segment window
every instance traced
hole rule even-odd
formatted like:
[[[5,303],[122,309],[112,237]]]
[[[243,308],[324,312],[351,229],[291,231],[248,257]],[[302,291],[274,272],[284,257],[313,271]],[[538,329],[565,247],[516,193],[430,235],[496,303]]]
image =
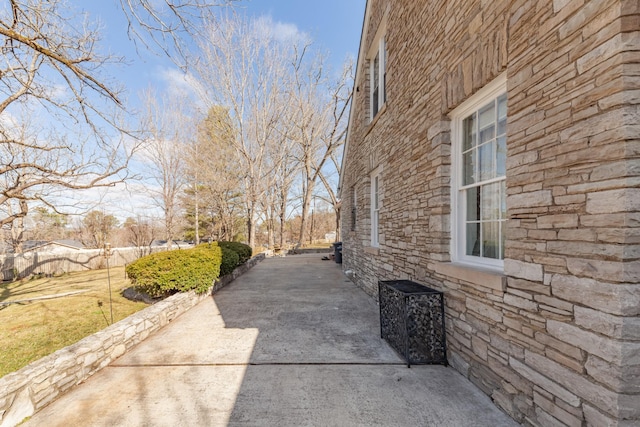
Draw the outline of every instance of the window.
[[[379,247],[379,220],[380,198],[380,177],[379,172],[375,172],[371,178],[371,247]]]
[[[374,118],[386,101],[386,70],[387,54],[384,33],[379,30],[383,34],[378,36],[372,47],[370,54],[370,114],[370,121]]]
[[[356,230],[357,208],[356,187],[355,189],[355,185],[352,189],[351,194],[351,231],[355,231]]]
[[[452,253],[454,260],[458,261],[499,268],[503,268],[506,215],[506,134],[507,112],[506,77],[502,75],[451,113],[453,129],[453,162],[454,168],[453,191],[453,214],[455,219],[452,223]]]

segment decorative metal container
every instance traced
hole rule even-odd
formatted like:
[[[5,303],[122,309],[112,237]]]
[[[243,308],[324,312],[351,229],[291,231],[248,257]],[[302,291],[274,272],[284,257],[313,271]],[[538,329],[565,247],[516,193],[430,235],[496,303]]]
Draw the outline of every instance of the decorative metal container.
[[[392,281],[379,281],[379,298],[381,337],[387,341],[406,361],[409,368],[412,364],[442,364],[447,365],[446,352],[446,340],[444,322],[444,300],[443,293],[418,283],[407,280],[394,280]]]

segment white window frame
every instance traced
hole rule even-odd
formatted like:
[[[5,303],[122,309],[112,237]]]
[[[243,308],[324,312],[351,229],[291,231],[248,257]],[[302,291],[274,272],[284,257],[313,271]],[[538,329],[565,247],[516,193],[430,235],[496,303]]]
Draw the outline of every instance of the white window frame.
[[[370,123],[382,109],[386,101],[386,73],[387,53],[385,35],[386,37],[386,18],[380,26],[376,34],[374,41],[371,46],[367,56],[369,63],[369,119]],[[376,58],[378,58],[377,75],[377,81],[374,83],[374,76],[376,76]],[[377,98],[377,109],[374,109],[374,98]],[[376,97],[376,87],[378,91]]]
[[[504,271],[504,260],[470,255],[466,255],[466,202],[464,190],[463,179],[463,163],[462,146],[463,132],[462,128],[464,119],[481,109],[488,104],[507,92],[507,82],[506,73],[503,73],[455,109],[450,113],[452,132],[452,175],[451,198],[452,203],[451,240],[451,257],[453,261],[474,266],[489,268],[500,272]],[[505,176],[482,181],[483,185],[507,180]],[[499,235],[499,243],[503,236]],[[500,250],[505,251],[502,245]],[[502,222],[507,218],[501,218]]]
[[[380,187],[381,175],[380,170],[375,170],[371,175],[371,197],[370,201],[371,235],[371,247],[379,247],[380,237],[380,203],[381,199],[380,194]]]

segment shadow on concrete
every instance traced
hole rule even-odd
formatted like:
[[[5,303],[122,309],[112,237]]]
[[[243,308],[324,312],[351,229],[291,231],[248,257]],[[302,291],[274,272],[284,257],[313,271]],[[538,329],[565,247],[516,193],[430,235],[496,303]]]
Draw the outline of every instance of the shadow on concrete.
[[[259,332],[229,420],[229,425],[240,425],[405,426],[487,426],[514,425],[513,421],[494,406],[489,399],[452,369],[441,366],[415,366],[410,369],[380,337],[378,305],[346,278],[337,264],[321,260],[321,255],[303,255],[284,258],[264,265],[259,274],[249,275],[215,298],[227,328],[257,328]]]
[[[237,425],[266,426],[511,426],[517,424],[491,404],[490,399],[454,370],[440,365],[408,367],[380,337],[377,303],[347,280],[336,263],[321,260],[320,254],[268,259],[128,352],[115,362],[38,413],[25,425],[160,426],[164,425],[215,426]]]

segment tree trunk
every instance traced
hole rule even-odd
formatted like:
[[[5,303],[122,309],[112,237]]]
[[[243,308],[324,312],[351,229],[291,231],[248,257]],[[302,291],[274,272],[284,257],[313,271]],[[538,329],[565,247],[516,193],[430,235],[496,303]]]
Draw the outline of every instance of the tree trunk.
[[[199,228],[199,207],[198,192],[199,194],[197,179],[197,175],[196,177],[196,185],[194,191],[195,191],[194,196],[195,194],[195,214],[194,212],[195,220],[195,245],[199,245],[200,241]]]
[[[335,241],[337,242],[341,241],[340,223],[341,207],[337,206],[334,206],[334,209],[336,217],[336,236]]]
[[[300,232],[298,241],[295,249],[297,249],[301,246],[304,241],[306,225],[306,221],[308,214],[312,196],[315,185],[314,181],[308,178],[306,185],[306,187],[303,191],[303,198],[301,219]]]
[[[12,239],[12,245],[14,253],[18,254],[22,253],[23,249],[24,227],[24,217],[17,217],[12,223],[11,227]]]
[[[279,244],[280,248],[284,248],[284,231],[286,216],[286,195],[281,194],[279,217],[280,224],[279,225]]]
[[[255,214],[255,202],[251,201],[249,206],[247,210],[247,222],[248,242],[249,246],[253,249],[255,249],[255,239],[256,237],[255,222],[254,218]]]

